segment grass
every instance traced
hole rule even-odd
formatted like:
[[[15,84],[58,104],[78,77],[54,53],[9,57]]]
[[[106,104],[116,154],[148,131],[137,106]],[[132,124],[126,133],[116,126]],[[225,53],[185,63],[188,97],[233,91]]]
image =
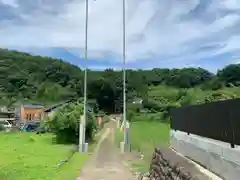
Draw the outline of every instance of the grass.
[[[160,121],[164,119],[165,123],[168,119],[161,116],[165,113],[161,112],[155,113],[149,113],[135,114],[131,121],[137,121],[131,123],[131,140],[132,150],[135,151],[140,152],[144,154],[144,160],[137,160],[132,163],[133,167],[136,171],[143,172],[148,171],[153,152],[155,147],[159,145],[164,146],[169,143],[169,132],[170,128],[168,124],[161,123]],[[190,100],[187,103],[193,104],[204,103],[206,99],[217,99],[218,96],[222,97],[233,98],[240,98],[240,91],[239,87],[233,87],[229,88],[227,87],[217,90],[203,90],[199,87],[192,88],[186,89],[181,89],[162,85],[158,86],[153,86],[149,87],[148,96],[147,96],[149,100],[153,100],[155,104],[164,105],[174,104],[181,105],[182,100]],[[118,131],[116,134],[116,142],[119,144],[123,139],[123,133]],[[185,95],[182,94],[184,90],[185,90]],[[179,98],[181,94],[184,97]]]
[[[131,125],[131,146],[133,151],[135,151],[140,152],[144,154],[144,159],[142,160],[139,159],[132,162],[133,167],[136,171],[140,172],[144,172],[148,171],[150,163],[154,150],[154,148],[160,145],[161,146],[167,146],[169,143],[169,136],[170,128],[168,124],[162,123],[155,121],[138,121],[136,122],[132,122]],[[119,131],[117,131],[116,136],[116,140],[119,145],[119,142],[123,141],[123,135],[124,134]]]
[[[191,102],[192,104],[196,104],[197,101],[202,101],[208,96],[214,93],[217,93],[236,98],[240,98],[240,92],[239,87],[225,87],[221,89],[217,90],[202,90],[201,88],[197,87],[193,88],[191,88],[185,89],[187,93],[191,98]],[[158,86],[153,86],[149,87],[148,97],[153,98],[157,100],[164,98],[165,99],[169,101],[167,102],[176,102],[176,98],[178,93],[180,89],[172,87],[161,85]],[[162,100],[161,103],[163,103]]]
[[[68,164],[63,164],[60,168],[56,167],[60,160],[65,160],[68,156],[73,147],[74,146],[68,145],[59,145],[52,142],[53,135],[47,134],[38,135],[31,133],[0,133],[0,180],[65,180],[74,180],[79,175],[79,171],[87,159],[87,155],[75,153]]]

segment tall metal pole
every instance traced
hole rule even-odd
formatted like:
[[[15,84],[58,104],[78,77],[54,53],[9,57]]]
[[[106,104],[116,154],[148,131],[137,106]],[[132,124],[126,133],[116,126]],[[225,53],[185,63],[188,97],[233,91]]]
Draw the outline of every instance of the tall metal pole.
[[[88,8],[89,10],[88,5],[88,0],[86,0],[86,11],[85,28],[85,61],[86,65],[85,63],[84,81],[84,131],[83,138],[85,144],[85,132],[86,128],[87,112],[87,70],[88,54]]]
[[[81,142],[82,144],[80,145],[81,150],[79,151],[84,152],[85,138],[86,127],[87,111],[87,70],[88,54],[88,0],[86,0],[86,4],[85,11],[86,11],[85,16],[86,16],[85,21],[85,63],[84,78],[84,105],[83,120],[82,124],[83,128],[82,129],[82,133],[80,135],[82,140]],[[79,142],[80,144],[80,139]],[[81,124],[81,121],[80,122]]]
[[[123,5],[122,3],[123,7],[122,6],[123,13],[122,11],[123,15],[123,115],[124,131],[124,151],[126,150],[127,146],[127,130],[126,125],[127,127],[126,112],[126,68],[125,70],[126,62],[126,19],[125,15],[126,17],[125,6],[125,0],[123,0]]]

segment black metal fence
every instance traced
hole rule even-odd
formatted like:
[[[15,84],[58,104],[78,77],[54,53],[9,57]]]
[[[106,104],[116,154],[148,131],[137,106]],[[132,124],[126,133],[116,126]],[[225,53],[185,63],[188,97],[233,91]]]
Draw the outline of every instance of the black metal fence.
[[[171,110],[171,129],[178,130],[188,133],[194,134],[210,138],[226,142],[229,142],[232,146],[235,144],[240,145],[240,99],[235,99],[231,100],[227,100],[214,102],[200,105],[196,105],[177,108]]]

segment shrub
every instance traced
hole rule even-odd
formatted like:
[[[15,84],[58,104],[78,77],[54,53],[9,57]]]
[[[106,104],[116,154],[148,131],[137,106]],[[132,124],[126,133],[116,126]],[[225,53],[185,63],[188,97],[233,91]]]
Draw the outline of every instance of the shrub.
[[[99,110],[96,115],[99,116],[105,116],[105,113],[101,110]]]
[[[204,98],[204,103],[207,103],[221,100],[234,99],[235,97],[234,95],[221,93],[222,92],[214,92]]]
[[[5,131],[6,128],[1,124],[0,125],[0,131]]]
[[[56,138],[57,142],[62,143],[77,143],[79,138],[79,124],[80,118],[83,113],[83,105],[79,103],[72,103],[61,108],[57,111],[55,117],[54,115],[53,119],[48,121],[49,126],[53,132],[56,136]],[[85,137],[87,141],[89,141],[93,140],[94,135],[97,129],[97,124],[93,112],[89,111],[87,111],[86,130],[86,135]]]
[[[141,108],[141,104],[136,104],[131,103],[127,104],[127,117],[126,117],[128,121],[131,121],[129,122],[133,121],[133,119],[137,113],[139,113]]]
[[[220,89],[224,87],[224,82],[220,81],[219,78],[214,78],[210,80],[201,85],[201,89],[204,90],[216,90]]]
[[[132,110],[128,110],[127,113],[127,117],[126,117],[128,121],[131,121],[129,122],[133,121],[133,119],[136,114],[137,113]]]
[[[189,95],[187,95],[183,97],[179,100],[180,105],[183,106],[191,105],[192,103],[192,97]]]
[[[40,126],[37,130],[36,134],[41,134],[49,132],[52,132],[52,129],[50,127],[50,123],[47,122],[51,119],[49,117],[48,119],[42,122],[41,122]]]
[[[176,101],[180,100],[181,99],[188,95],[187,91],[184,89],[180,89],[176,95]]]
[[[146,100],[143,100],[143,107],[150,110],[155,111],[161,111],[162,109],[161,105],[160,105],[159,101],[154,100],[150,99]]]

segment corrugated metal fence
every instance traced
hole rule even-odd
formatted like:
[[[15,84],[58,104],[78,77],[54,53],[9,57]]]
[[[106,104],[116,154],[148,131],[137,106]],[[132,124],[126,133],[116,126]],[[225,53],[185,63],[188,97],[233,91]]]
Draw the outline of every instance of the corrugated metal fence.
[[[235,144],[240,145],[240,99],[235,99],[231,100],[227,100],[214,102],[200,105],[196,105],[177,108],[171,110],[171,129],[178,130],[188,133],[194,134],[210,138],[226,142],[228,142],[233,145]]]

